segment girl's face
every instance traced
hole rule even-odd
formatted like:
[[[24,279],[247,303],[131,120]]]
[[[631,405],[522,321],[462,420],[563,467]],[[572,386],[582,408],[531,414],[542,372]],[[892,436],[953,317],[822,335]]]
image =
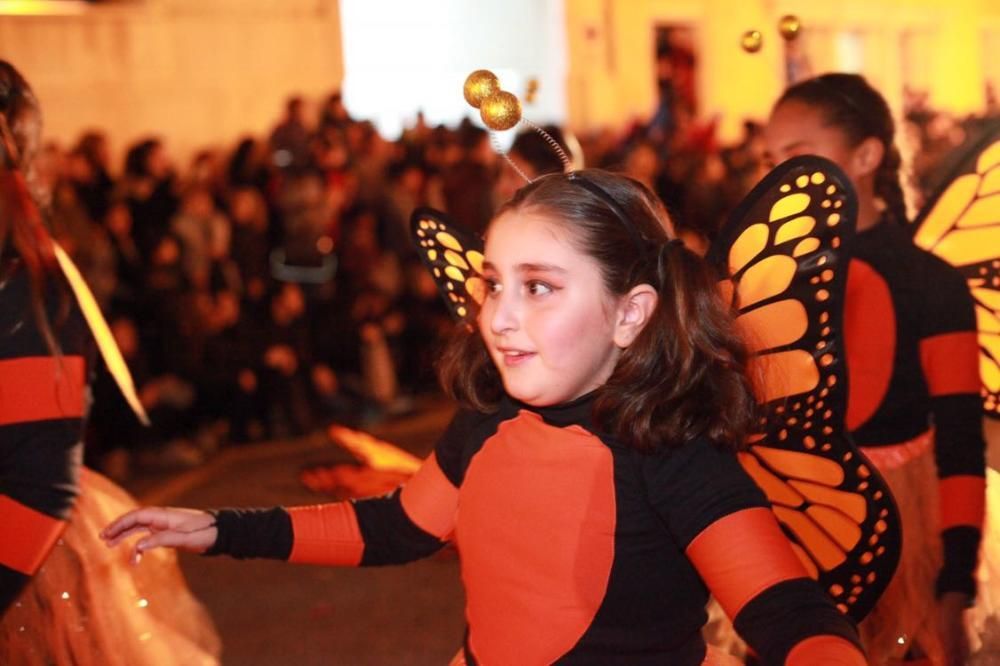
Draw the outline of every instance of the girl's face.
[[[616,365],[621,350],[615,343],[616,323],[621,316],[619,300],[609,294],[603,282],[598,263],[571,245],[569,231],[546,215],[530,211],[509,211],[493,221],[486,236],[484,274],[490,289],[479,314],[480,331],[509,396],[531,405],[540,406],[562,403],[586,394],[605,383]]]
[[[765,130],[766,152],[766,159],[772,167],[795,156],[811,154],[826,158],[837,164],[854,181],[858,175],[854,167],[855,151],[842,130],[826,123],[822,110],[814,106],[795,100],[789,100],[782,103],[774,109]]]

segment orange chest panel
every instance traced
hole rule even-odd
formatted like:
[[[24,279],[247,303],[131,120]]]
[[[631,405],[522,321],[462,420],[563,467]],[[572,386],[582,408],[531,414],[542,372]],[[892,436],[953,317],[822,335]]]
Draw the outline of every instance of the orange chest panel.
[[[849,390],[846,423],[849,430],[855,430],[871,418],[885,398],[894,369],[897,339],[895,308],[889,288],[884,279],[866,262],[854,258],[849,264],[844,315],[844,332],[849,381]]]
[[[466,591],[470,647],[481,663],[550,663],[570,650],[589,627],[605,596],[615,552],[616,505],[612,451],[594,435],[579,427],[558,428],[545,423],[538,415],[523,411],[515,418],[502,424],[471,461],[460,490],[456,533]]]

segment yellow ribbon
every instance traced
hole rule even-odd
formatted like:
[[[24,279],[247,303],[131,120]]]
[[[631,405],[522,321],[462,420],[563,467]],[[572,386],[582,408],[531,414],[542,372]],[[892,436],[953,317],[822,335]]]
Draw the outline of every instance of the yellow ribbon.
[[[82,312],[93,335],[107,367],[129,405],[142,423],[149,426],[149,419],[137,395],[132,377],[120,350],[93,294],[68,254],[53,240],[54,252],[59,264],[71,287]]]

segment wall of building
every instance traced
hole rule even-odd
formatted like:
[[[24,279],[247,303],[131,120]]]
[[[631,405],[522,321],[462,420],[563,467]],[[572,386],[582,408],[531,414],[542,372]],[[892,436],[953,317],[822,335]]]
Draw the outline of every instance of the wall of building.
[[[655,107],[654,32],[657,25],[680,25],[693,29],[698,60],[698,95],[702,117],[718,116],[723,137],[731,139],[738,135],[743,118],[763,118],[785,85],[784,46],[777,29],[778,18],[786,14],[798,15],[805,29],[800,43],[808,55],[814,73],[846,69],[865,74],[898,110],[906,84],[927,90],[933,106],[960,114],[982,112],[986,105],[986,80],[1000,91],[1000,62],[996,50],[1000,42],[1000,3],[989,0],[848,0],[836,3],[817,3],[806,0],[697,0],[566,0],[567,40],[569,51],[568,92],[569,121],[576,129],[615,126],[636,118],[648,118]],[[763,49],[751,55],[740,48],[740,36],[751,28],[763,32]]]
[[[69,144],[84,130],[95,126],[108,131],[114,151],[122,150],[134,139],[153,133],[165,136],[169,153],[184,159],[200,146],[233,144],[243,133],[266,133],[281,115],[285,99],[294,92],[318,101],[332,90],[339,89],[343,76],[338,4],[336,0],[128,0],[110,4],[85,4],[66,14],[0,15],[0,56],[14,63],[28,77],[42,101],[47,137]]]

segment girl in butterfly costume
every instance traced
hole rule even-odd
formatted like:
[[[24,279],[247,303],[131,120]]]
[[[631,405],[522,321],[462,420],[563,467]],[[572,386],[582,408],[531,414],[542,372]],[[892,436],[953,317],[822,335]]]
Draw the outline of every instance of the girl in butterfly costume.
[[[962,664],[970,651],[963,624],[963,611],[976,600],[976,569],[984,516],[984,445],[981,414],[979,361],[974,304],[964,277],[944,261],[916,246],[910,237],[899,176],[900,156],[893,142],[894,124],[885,100],[858,75],[827,74],[790,87],[774,106],[766,132],[767,147],[774,162],[807,153],[830,158],[845,170],[858,193],[858,233],[852,244],[844,316],[849,385],[846,419],[853,438],[890,484],[902,515],[903,549],[899,570],[876,609],[860,627],[872,663],[882,664],[893,658],[926,656],[935,664]]]
[[[26,184],[32,180],[32,159],[39,142],[40,114],[36,100],[25,79],[9,64],[0,60],[0,531],[0,663],[13,666],[22,664],[179,665],[217,663],[218,643],[208,616],[188,592],[173,558],[158,558],[157,564],[140,573],[102,547],[96,533],[110,517],[136,505],[125,492],[104,478],[81,467],[81,438],[87,407],[86,389],[95,354],[89,323],[74,294],[77,288],[60,252],[42,226]]]
[[[700,634],[709,589],[720,599],[740,630],[768,664],[864,664],[851,623],[815,585],[789,547],[763,496],[733,455],[753,422],[754,398],[743,368],[748,357],[707,264],[667,236],[668,220],[660,202],[637,182],[595,170],[544,176],[521,189],[499,212],[487,230],[485,255],[464,254],[481,272],[485,298],[474,328],[462,329],[441,360],[442,383],[464,404],[429,458],[405,486],[386,497],[286,509],[201,511],[152,508],[126,514],[102,533],[112,546],[133,532],[150,532],[134,546],[139,554],[163,545],[237,557],[271,557],[296,562],[359,566],[401,563],[429,555],[452,541],[458,546],[467,600],[468,633],[455,663],[512,664],[700,664],[712,659]],[[441,230],[442,251],[462,245]]]

